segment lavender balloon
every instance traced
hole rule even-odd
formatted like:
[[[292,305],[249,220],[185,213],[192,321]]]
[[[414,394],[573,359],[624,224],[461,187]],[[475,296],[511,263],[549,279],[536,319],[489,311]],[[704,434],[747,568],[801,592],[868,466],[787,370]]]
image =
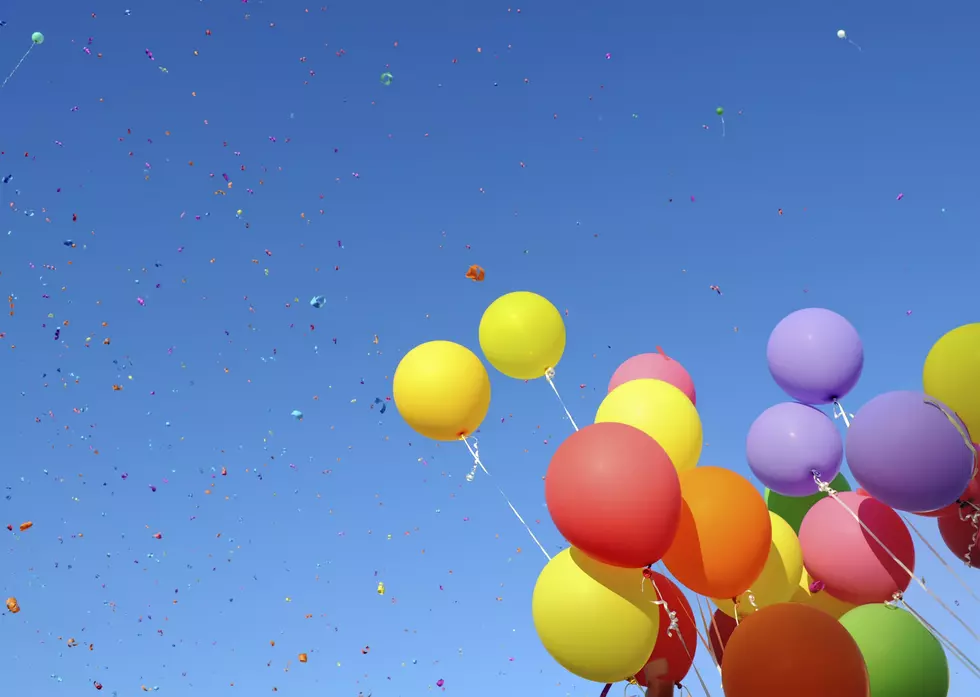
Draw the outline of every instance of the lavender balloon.
[[[973,475],[974,461],[973,453],[966,443],[967,429],[947,406],[922,393],[907,391],[894,391],[877,396],[862,407],[853,420],[846,439],[846,452],[849,465],[856,482],[873,497],[893,508],[910,512],[931,511],[955,502],[967,487]]]
[[[790,397],[807,404],[828,404],[844,397],[856,384],[862,372],[864,356],[862,343],[856,329],[843,317],[829,310],[818,308],[809,308],[792,313],[779,322],[770,336],[767,348],[767,359],[770,372],[776,382]]]
[[[813,494],[819,491],[812,474],[818,472],[821,480],[829,483],[840,471],[843,459],[844,446],[836,426],[824,413],[810,406],[794,402],[787,402],[770,407],[757,418],[749,430],[746,445],[746,454],[749,466],[755,476],[769,489],[785,496],[799,497]]]

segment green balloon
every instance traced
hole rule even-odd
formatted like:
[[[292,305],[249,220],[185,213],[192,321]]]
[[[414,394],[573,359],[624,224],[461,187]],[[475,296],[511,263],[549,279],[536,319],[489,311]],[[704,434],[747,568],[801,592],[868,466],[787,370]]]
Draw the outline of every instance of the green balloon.
[[[940,642],[910,612],[883,604],[871,604],[857,607],[844,614],[839,621],[852,636],[860,649],[865,660],[870,680],[870,697],[947,697],[949,690],[949,672],[947,658]]]
[[[785,496],[771,491],[767,488],[764,495],[769,511],[778,515],[786,521],[798,535],[804,517],[809,510],[819,501],[828,496],[820,491],[811,495],[800,497]],[[851,488],[843,474],[839,474],[831,481],[830,486],[837,491],[850,492]]]
[[[723,107],[718,107],[716,108],[716,112],[719,116],[723,115],[724,111]]]
[[[31,37],[34,44],[42,44],[44,41],[44,35],[40,32],[34,32]]]

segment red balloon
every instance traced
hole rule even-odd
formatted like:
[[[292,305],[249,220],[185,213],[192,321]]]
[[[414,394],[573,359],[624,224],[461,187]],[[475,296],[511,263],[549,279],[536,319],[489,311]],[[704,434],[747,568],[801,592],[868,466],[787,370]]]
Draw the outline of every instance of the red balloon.
[[[556,527],[570,544],[596,560],[616,567],[641,568],[659,560],[672,544],[679,523],[681,508],[681,492],[677,472],[665,451],[653,438],[631,426],[612,422],[589,425],[565,439],[551,459],[545,482],[546,502]]]
[[[915,513],[915,515],[940,518],[949,516],[958,515],[960,508],[960,503],[974,503],[980,505],[980,465],[975,465],[973,478],[969,483],[963,494],[959,498],[957,502],[954,502],[942,508],[932,511]],[[974,444],[975,450],[980,454],[980,444]]]
[[[644,670],[635,675],[636,682],[642,687],[647,687],[647,672],[657,681],[673,683],[680,682],[690,670],[696,651],[698,639],[697,630],[692,609],[682,590],[672,581],[665,576],[656,572],[650,572],[654,584],[661,594],[660,599],[668,606],[660,605],[660,623],[658,637],[653,651]],[[670,628],[670,619],[668,610],[675,613],[678,626],[677,630],[671,632],[671,636],[667,636],[667,632]]]
[[[709,629],[709,639],[714,657],[717,663],[721,666],[724,656],[724,651],[730,637],[738,625],[735,619],[722,612],[721,610],[715,610]]]
[[[969,507],[964,510],[964,514],[970,517],[961,518],[960,514],[938,518],[939,531],[945,544],[957,558],[972,568],[980,568],[980,545],[978,531],[980,524],[980,511]]]

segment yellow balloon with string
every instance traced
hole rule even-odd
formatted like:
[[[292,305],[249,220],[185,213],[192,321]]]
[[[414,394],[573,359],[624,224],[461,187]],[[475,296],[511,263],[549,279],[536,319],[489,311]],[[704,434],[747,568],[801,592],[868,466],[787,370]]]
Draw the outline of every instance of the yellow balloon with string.
[[[658,637],[660,610],[654,588],[644,582],[641,569],[630,569],[610,566],[594,560],[574,547],[562,551],[549,562],[540,573],[532,596],[532,612],[534,624],[544,648],[565,669],[582,678],[601,683],[613,683],[628,679],[642,669],[649,659]]]
[[[696,467],[702,448],[702,427],[698,412],[688,397],[676,387],[666,382],[653,379],[637,379],[622,384],[609,393],[600,404],[595,419],[595,423],[614,422],[629,425],[645,432],[662,446],[679,474]]]
[[[566,330],[561,314],[553,304],[542,296],[526,291],[518,291],[501,296],[488,307],[482,316],[479,327],[479,340],[482,351],[490,364],[506,376],[517,379],[529,380],[545,376],[548,370],[556,367],[562,357],[566,342]]]
[[[447,341],[433,341],[419,345],[406,354],[396,368],[392,386],[394,404],[401,416],[411,428],[423,436],[439,441],[454,441],[471,435],[479,428],[489,409],[491,390],[488,373],[479,358],[466,347]]]
[[[772,540],[768,557],[764,567],[758,578],[738,598],[737,606],[738,616],[743,617],[755,611],[773,605],[789,601],[799,589],[800,579],[803,572],[803,554],[797,534],[787,522],[775,513],[770,512],[772,527]],[[730,617],[736,618],[736,604],[730,599],[712,599],[718,608]]]
[[[923,392],[942,402],[957,414],[975,440],[980,439],[980,322],[961,326],[948,332],[936,342],[927,355],[923,370]]]

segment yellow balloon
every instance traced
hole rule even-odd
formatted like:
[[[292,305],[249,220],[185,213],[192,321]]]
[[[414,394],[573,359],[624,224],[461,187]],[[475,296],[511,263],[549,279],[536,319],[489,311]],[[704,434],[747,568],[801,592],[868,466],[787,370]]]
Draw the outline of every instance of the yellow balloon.
[[[697,410],[688,397],[676,387],[660,380],[648,379],[640,379],[627,382],[616,388],[606,396],[600,405],[595,418],[595,423],[614,422],[626,424],[644,431],[661,445],[679,473],[693,469],[697,464],[702,449],[702,427]]]
[[[980,322],[961,326],[945,334],[932,348],[926,358],[923,371],[923,386],[924,392],[942,402],[959,416],[975,440],[980,439],[980,375]]]
[[[433,341],[419,345],[404,356],[396,369],[393,381],[393,397],[396,408],[410,427],[423,436],[440,441],[455,441],[472,434],[479,428],[489,409],[491,390],[488,373],[479,358],[466,347],[447,341]]]
[[[810,592],[810,586],[813,580],[809,573],[804,569],[799,585],[791,599],[791,602],[807,605],[824,612],[837,619],[850,610],[856,607],[856,605],[840,600],[832,596],[824,590]]]
[[[803,569],[803,556],[799,540],[794,530],[784,519],[770,511],[772,526],[772,541],[768,557],[764,567],[758,578],[752,583],[749,589],[738,597],[738,614],[743,616],[756,610],[780,603],[788,602],[799,589],[800,579]],[[735,605],[731,599],[714,599],[715,603],[722,612],[731,617],[735,617]]]
[[[494,301],[484,313],[479,326],[479,341],[483,352],[490,364],[503,374],[516,379],[528,380],[544,376],[548,369],[556,367],[563,354],[566,341],[566,332],[563,320],[557,308],[542,296],[526,291],[508,293]]]
[[[537,633],[546,650],[564,668],[581,678],[602,683],[613,683],[627,679],[643,668],[649,658],[657,639],[660,617],[656,594],[649,584],[644,584],[641,570],[608,566],[592,559],[577,549],[569,548],[556,555],[540,573],[532,596],[532,615]]]

